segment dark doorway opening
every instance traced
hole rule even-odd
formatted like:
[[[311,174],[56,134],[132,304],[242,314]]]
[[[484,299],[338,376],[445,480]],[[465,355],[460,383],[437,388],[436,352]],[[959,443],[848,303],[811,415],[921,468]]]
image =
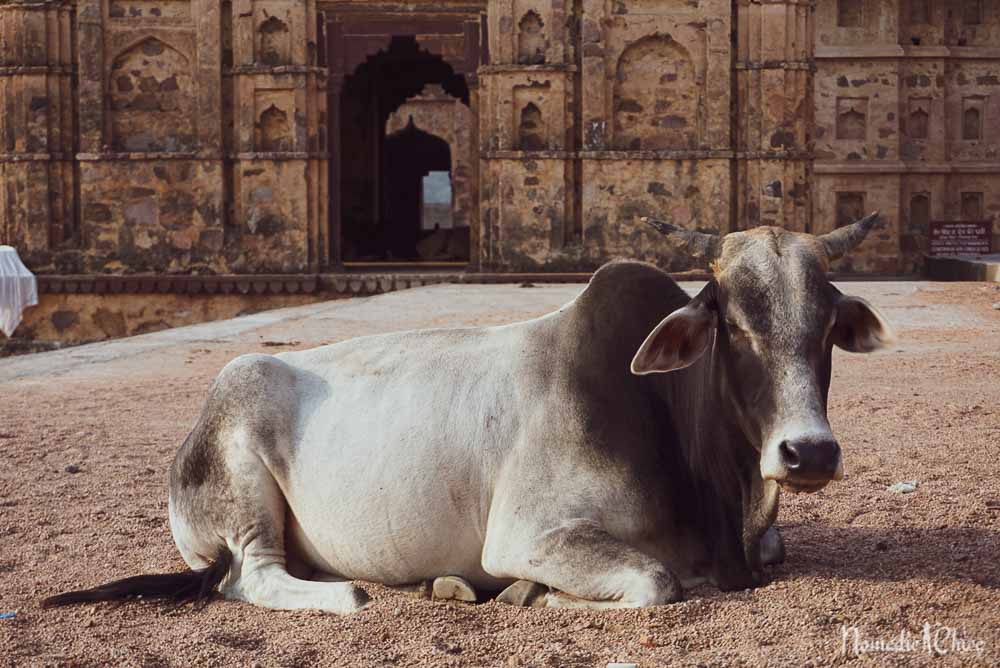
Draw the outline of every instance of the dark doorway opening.
[[[414,127],[412,121],[401,131],[387,137],[384,143],[383,196],[382,214],[385,236],[385,247],[393,258],[404,260],[418,260],[422,258],[419,246],[424,237],[435,229],[425,206],[424,179],[432,172],[445,172],[450,174],[452,164],[449,146],[443,139]],[[447,204],[450,210],[451,202],[450,198]]]
[[[442,189],[442,171],[451,176],[454,158],[447,141],[410,123],[400,131],[386,137],[388,118],[408,100],[420,94],[429,83],[439,85],[444,92],[468,106],[469,92],[464,78],[440,57],[421,49],[413,36],[392,36],[388,47],[369,57],[345,80],[341,98],[340,175],[341,235],[340,248],[343,264],[420,262],[427,257],[428,238],[443,232],[435,229],[428,216],[439,216],[449,204],[440,202],[442,192],[451,193],[450,187]],[[468,243],[462,251],[447,256],[451,261],[468,262]],[[460,230],[448,230],[450,237]]]

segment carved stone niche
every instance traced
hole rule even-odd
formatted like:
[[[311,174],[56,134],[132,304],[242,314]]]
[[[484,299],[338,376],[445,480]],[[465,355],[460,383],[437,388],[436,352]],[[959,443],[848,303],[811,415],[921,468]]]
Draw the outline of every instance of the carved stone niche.
[[[836,225],[838,228],[851,224],[864,216],[865,208],[865,192],[838,192],[836,195]]]
[[[837,0],[837,27],[862,27],[864,16],[864,0]]]
[[[929,135],[930,105],[931,101],[928,97],[915,97],[908,100],[908,112],[906,122],[906,133],[909,138],[914,139],[927,139]]]
[[[255,59],[257,63],[270,66],[278,66],[291,64],[291,35],[288,25],[276,16],[269,16],[266,20],[262,21],[257,28],[257,51]]]
[[[913,25],[922,25],[929,24],[931,16],[930,7],[930,0],[909,0],[909,22]]]
[[[545,102],[552,88],[547,84],[536,84],[515,86],[513,92],[513,102],[515,114],[516,149],[524,151],[548,150],[551,146],[549,141],[550,133],[545,117],[545,109],[551,110]]]
[[[914,193],[911,197],[909,211],[908,231],[911,233],[921,234],[925,235],[929,233],[930,209],[930,194],[926,192]]]
[[[836,140],[866,140],[867,133],[868,98],[837,98],[836,115]]]
[[[973,141],[982,139],[982,124],[984,100],[982,97],[968,97],[963,100],[962,122],[961,135],[962,140]]]
[[[628,46],[618,60],[612,96],[614,127],[614,148],[628,150],[655,150],[696,148],[699,141],[698,121],[702,87],[697,77],[695,65],[687,49],[667,35],[656,34],[641,38]]]
[[[962,18],[963,25],[978,25],[982,23],[983,11],[982,0],[962,0],[961,4]]]
[[[973,220],[977,221],[983,219],[983,192],[961,192],[961,220]]]
[[[112,144],[116,150],[139,152],[152,151],[188,151],[194,149],[195,133],[192,123],[194,98],[195,93],[188,60],[180,51],[153,37],[149,37],[121,52],[112,62],[108,80],[109,88],[108,95],[111,120]]]
[[[544,23],[540,15],[535,10],[529,10],[523,15],[518,24],[517,43],[517,60],[519,64],[542,64],[546,62],[546,53],[548,46],[548,41],[546,37]]]
[[[292,150],[292,144],[291,127],[287,113],[272,103],[261,112],[255,127],[255,145],[260,152],[286,152]]]
[[[520,150],[529,151],[542,150],[546,149],[545,128],[541,110],[533,103],[529,103],[521,109],[518,136]]]

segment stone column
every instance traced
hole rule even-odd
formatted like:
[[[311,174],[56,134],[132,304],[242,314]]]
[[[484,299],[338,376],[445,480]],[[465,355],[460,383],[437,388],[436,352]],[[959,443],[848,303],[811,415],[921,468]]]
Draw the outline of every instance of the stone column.
[[[563,41],[568,12],[563,0],[550,0],[536,3],[519,0],[492,0],[489,5],[490,27],[490,63],[479,68],[480,87],[473,108],[479,110],[481,220],[477,257],[482,270],[532,271],[570,267],[580,252],[574,245],[573,186],[574,136],[570,103],[573,97],[575,67]]]
[[[813,102],[812,0],[739,0],[735,3],[737,44],[734,66],[736,79],[734,119],[735,168],[732,229],[744,229],[760,225],[774,225],[797,231],[811,231],[811,194],[813,151],[809,131],[812,126]]]
[[[0,6],[0,184],[0,243],[15,245],[30,268],[36,271],[50,271],[57,266],[69,271],[76,270],[75,251],[79,238],[75,217],[75,185],[73,155],[74,110],[72,96],[72,69],[73,61],[71,27],[74,10],[70,2],[9,0]]]
[[[327,263],[327,154],[320,130],[326,123],[326,68],[318,65],[316,0],[237,0],[232,3],[233,65],[228,74],[232,77],[234,130],[233,193],[234,220],[227,244],[234,257],[233,270],[240,272],[295,273],[318,270]]]
[[[472,120],[470,129],[469,148],[472,154],[469,161],[469,168],[471,172],[468,176],[467,182],[470,186],[469,200],[472,205],[469,213],[470,245],[470,254],[469,271],[478,271],[481,259],[480,249],[482,234],[479,212],[480,193],[479,180],[480,171],[479,166],[479,121],[480,111],[479,88],[479,78],[477,73],[471,73],[464,76],[469,90],[469,101],[470,115]]]

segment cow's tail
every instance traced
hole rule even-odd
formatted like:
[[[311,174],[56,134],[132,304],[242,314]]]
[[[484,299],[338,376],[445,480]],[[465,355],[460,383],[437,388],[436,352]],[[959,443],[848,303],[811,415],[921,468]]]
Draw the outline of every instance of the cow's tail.
[[[180,605],[191,602],[208,602],[214,595],[218,587],[229,571],[233,556],[227,548],[221,548],[216,557],[206,568],[175,573],[139,575],[118,580],[93,588],[63,593],[44,599],[41,603],[41,607],[52,607],[92,602],[122,600],[131,598],[156,599],[167,599]]]

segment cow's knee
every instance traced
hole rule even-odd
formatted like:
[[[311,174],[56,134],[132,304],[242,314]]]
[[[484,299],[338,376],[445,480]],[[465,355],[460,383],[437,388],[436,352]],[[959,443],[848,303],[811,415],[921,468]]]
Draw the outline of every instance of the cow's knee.
[[[674,574],[667,570],[662,570],[650,573],[641,573],[634,575],[634,581],[623,593],[622,602],[631,607],[648,607],[668,604],[680,601],[683,597],[683,590],[680,582]]]

